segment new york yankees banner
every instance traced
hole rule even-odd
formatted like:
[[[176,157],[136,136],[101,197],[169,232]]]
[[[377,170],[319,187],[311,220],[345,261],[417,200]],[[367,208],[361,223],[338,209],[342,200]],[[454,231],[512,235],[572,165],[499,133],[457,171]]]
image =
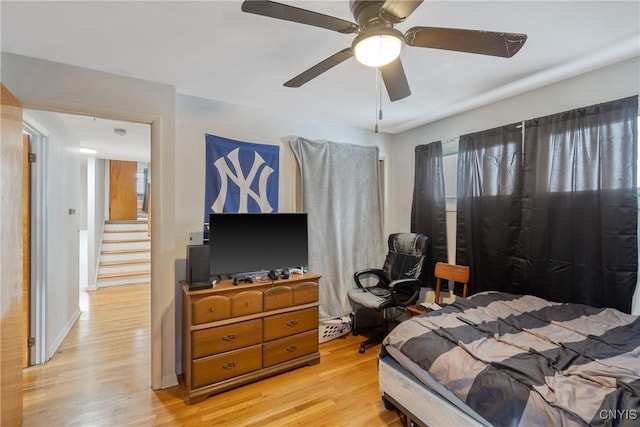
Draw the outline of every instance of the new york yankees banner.
[[[278,212],[279,153],[279,146],[275,146],[242,142],[206,134],[206,164],[205,203],[204,222],[208,223],[210,212],[257,212],[261,213]]]

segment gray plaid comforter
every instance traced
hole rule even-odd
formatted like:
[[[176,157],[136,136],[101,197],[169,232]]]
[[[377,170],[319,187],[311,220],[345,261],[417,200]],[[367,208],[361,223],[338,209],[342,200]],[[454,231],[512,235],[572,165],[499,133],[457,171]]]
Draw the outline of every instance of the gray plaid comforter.
[[[640,426],[640,317],[625,314],[611,308],[595,308],[583,305],[554,303],[532,296],[519,296],[496,292],[484,292],[422,316],[416,316],[398,325],[385,339],[381,357],[386,355],[385,346],[394,346],[421,367],[490,423],[499,426],[562,426],[583,425]]]

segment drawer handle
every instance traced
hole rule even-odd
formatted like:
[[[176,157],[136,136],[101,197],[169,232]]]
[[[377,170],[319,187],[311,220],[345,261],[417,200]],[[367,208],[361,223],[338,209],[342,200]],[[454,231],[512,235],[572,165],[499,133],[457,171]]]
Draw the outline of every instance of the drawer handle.
[[[294,327],[298,325],[299,324],[299,320],[294,320],[296,319],[292,320],[288,322],[287,321],[287,326],[290,327]]]
[[[236,367],[237,366],[237,362],[233,361],[229,362],[228,362],[222,365],[222,368],[226,370],[230,370]]]
[[[214,306],[213,308],[212,306],[209,310],[210,312],[214,312],[215,310]]]
[[[223,341],[229,342],[230,341],[231,341],[238,337],[237,336],[235,333],[232,333],[222,337]]]
[[[286,351],[290,352],[294,352],[298,349],[298,345],[296,344],[289,346],[286,348]]]
[[[251,305],[250,301],[246,301],[245,304],[246,307],[249,307]]]

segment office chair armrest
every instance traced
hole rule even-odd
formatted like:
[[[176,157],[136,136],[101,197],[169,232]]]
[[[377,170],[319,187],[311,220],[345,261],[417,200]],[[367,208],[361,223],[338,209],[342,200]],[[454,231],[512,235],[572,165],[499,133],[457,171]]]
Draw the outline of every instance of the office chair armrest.
[[[421,282],[416,279],[401,279],[390,282],[389,286],[392,292],[391,296],[396,306],[401,306],[405,307],[416,303],[418,299],[421,286]]]
[[[354,279],[356,284],[358,288],[365,289],[365,287],[360,281],[361,276],[370,276],[372,275],[377,277],[378,281],[377,285],[381,284],[388,285],[390,281],[385,271],[381,269],[373,268],[367,268],[354,273]]]

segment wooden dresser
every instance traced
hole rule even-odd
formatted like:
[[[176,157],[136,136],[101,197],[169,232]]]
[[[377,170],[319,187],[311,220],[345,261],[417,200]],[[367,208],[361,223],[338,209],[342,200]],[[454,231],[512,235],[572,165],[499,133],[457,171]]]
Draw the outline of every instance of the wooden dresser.
[[[318,364],[320,360],[318,348],[318,289],[320,276],[312,272],[302,275],[292,274],[289,279],[282,279],[244,283],[234,286],[231,280],[222,281],[212,289],[189,291],[187,284],[183,282],[183,358],[185,390],[188,404],[198,402],[213,394],[304,365]]]

